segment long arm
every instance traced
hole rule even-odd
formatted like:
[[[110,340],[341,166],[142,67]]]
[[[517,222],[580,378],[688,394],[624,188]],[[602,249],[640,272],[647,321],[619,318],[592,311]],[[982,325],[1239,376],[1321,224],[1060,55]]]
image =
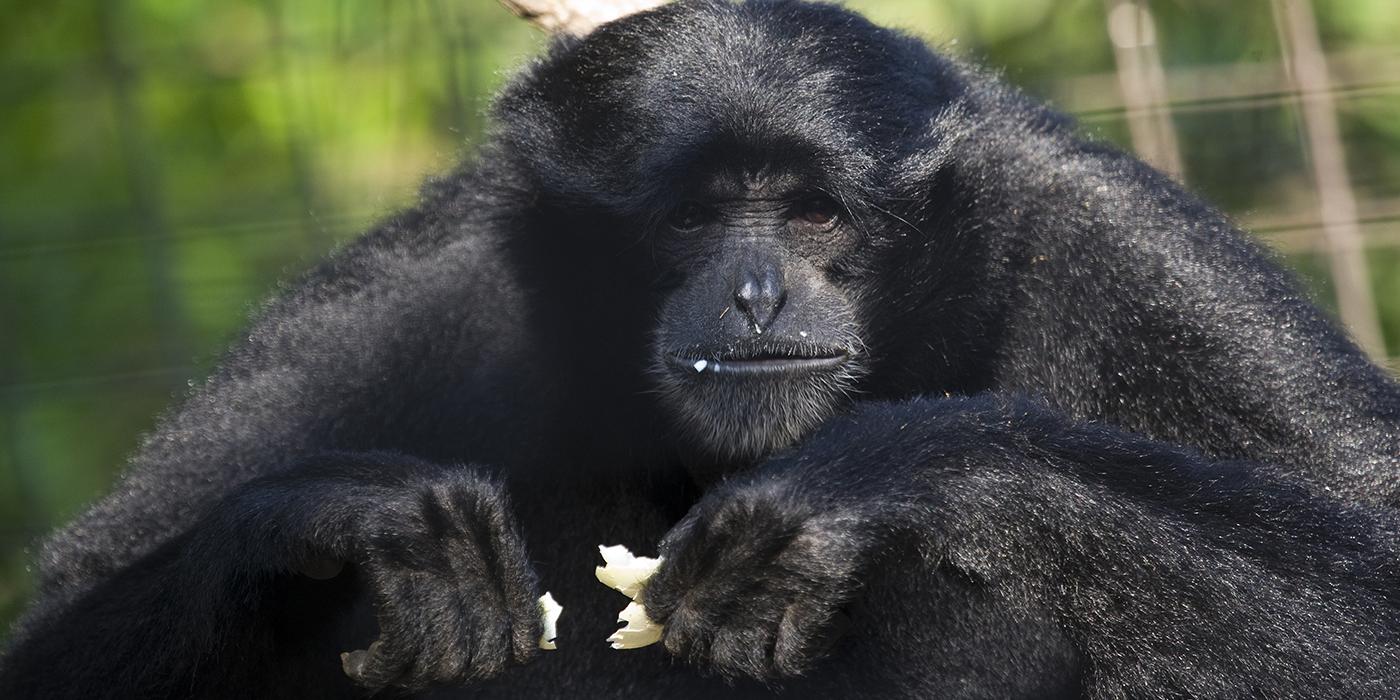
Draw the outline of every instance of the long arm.
[[[1280,265],[1217,211],[1143,163],[1112,148],[1086,141],[1046,111],[1000,89],[977,94],[945,121],[957,122],[939,181],[940,208],[960,211],[933,235],[941,239],[972,240],[983,256],[984,276],[966,294],[987,297],[985,290],[1010,290],[983,317],[982,335],[992,340],[986,389],[1030,393],[1080,419],[1105,420],[1164,441],[1190,445],[1215,456],[1244,458],[1267,463],[1339,495],[1368,502],[1400,504],[1400,386],[1366,358],[1304,295]]]
[[[477,174],[467,171],[432,186],[420,208],[395,217],[339,253],[263,309],[245,338],[234,346],[212,377],[146,439],[113,492],[47,541],[41,550],[38,594],[0,663],[0,687],[34,689],[48,679],[77,694],[98,686],[115,672],[114,687],[143,694],[182,693],[178,683],[218,682],[221,673],[238,674],[249,684],[255,668],[324,668],[300,664],[301,652],[313,653],[336,674],[334,649],[322,649],[338,616],[310,614],[323,606],[344,614],[353,596],[326,596],[289,581],[294,550],[324,539],[325,533],[372,521],[372,509],[391,495],[356,488],[377,460],[364,456],[385,449],[405,456],[380,465],[390,472],[417,463],[409,454],[452,463],[467,457],[499,468],[498,447],[509,442],[510,429],[499,421],[511,421],[511,397],[497,398],[495,387],[530,360],[522,332],[526,307],[491,220],[475,211],[501,212],[482,198]],[[353,522],[293,526],[278,516],[336,508],[361,517]],[[303,477],[308,462],[331,451],[343,455],[342,473],[317,485]],[[449,653],[438,666],[385,671],[365,684],[431,679],[455,659]],[[402,591],[378,601],[436,610],[439,603]],[[411,541],[425,537],[381,522],[385,532]],[[279,637],[279,628],[298,619],[309,629]],[[246,484],[292,498],[240,494]],[[363,549],[337,556],[363,565]],[[288,529],[263,533],[261,517]],[[449,592],[468,579],[459,573],[446,584]],[[246,508],[249,499],[268,506],[265,512]],[[486,596],[479,607],[488,612],[496,605]],[[399,491],[426,487],[415,481]],[[479,664],[459,664],[464,674]]]
[[[1400,505],[1400,387],[1361,353],[1301,292],[1280,266],[1213,210],[1137,161],[1108,150],[1079,145],[1063,157],[1074,170],[1040,186],[1037,201],[1083,201],[1080,218],[1048,222],[1037,209],[1026,214],[1036,221],[1017,287],[1026,303],[1014,302],[1003,377],[1004,389],[1033,390],[1082,417],[1103,417],[1161,439],[1196,446],[1218,456],[1241,457],[1294,468],[1294,473],[1342,496],[1373,502]]]
[[[832,615],[862,590],[911,569],[925,584],[852,622],[849,642],[830,663],[882,644],[920,638],[908,628],[949,614],[937,600],[945,566],[991,597],[1003,621],[1038,618],[1062,630],[1082,666],[1080,681],[1093,697],[1293,697],[1360,697],[1384,695],[1400,684],[1400,600],[1394,585],[1400,527],[1390,510],[1343,506],[1257,473],[1249,463],[1210,461],[1190,451],[1153,442],[1106,427],[1076,424],[1027,401],[983,398],[864,405],[854,415],[834,421],[793,452],[709,495],[662,544],[666,562],[644,593],[652,618],[666,623],[666,647],[686,659],[736,675],[783,675],[806,670]],[[953,639],[926,654],[963,653],[972,665],[986,652]],[[913,554],[880,561],[879,552],[892,550]],[[987,621],[951,631],[956,634],[989,627]],[[1044,639],[1003,641],[1041,647]],[[748,650],[774,649],[768,658]]]
[[[465,417],[452,414],[469,401],[484,372],[508,372],[523,352],[518,327],[498,320],[523,316],[523,303],[488,223],[471,220],[473,173],[459,174],[428,189],[420,207],[394,217],[326,262],[263,308],[243,339],[229,351],[211,377],[159,423],[132,458],[115,490],[46,542],[40,560],[40,595],[62,597],[110,574],[184,529],[233,487],[255,477],[276,472],[309,455],[324,451],[392,449],[423,455],[437,445],[439,427]],[[487,416],[480,423],[460,421],[454,430],[490,435],[498,429]],[[461,386],[463,402],[454,408],[434,404],[450,386]]]

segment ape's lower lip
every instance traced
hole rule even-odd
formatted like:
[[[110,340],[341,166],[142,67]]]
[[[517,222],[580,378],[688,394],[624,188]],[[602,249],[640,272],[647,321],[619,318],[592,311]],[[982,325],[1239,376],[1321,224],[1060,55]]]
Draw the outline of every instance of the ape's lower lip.
[[[796,374],[839,367],[848,360],[848,355],[841,353],[828,356],[812,357],[765,357],[743,358],[701,358],[678,356],[671,356],[670,363],[678,370],[697,375],[738,376],[772,376],[786,374]]]

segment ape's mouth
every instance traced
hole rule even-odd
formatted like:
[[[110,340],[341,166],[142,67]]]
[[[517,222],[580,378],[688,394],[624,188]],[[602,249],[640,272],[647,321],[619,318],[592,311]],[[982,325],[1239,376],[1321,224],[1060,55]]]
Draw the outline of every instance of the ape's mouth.
[[[716,345],[675,343],[658,346],[653,366],[663,407],[672,412],[672,420],[703,448],[727,459],[750,459],[792,443],[833,414],[862,372],[862,352],[837,340],[777,337],[776,333],[759,338],[743,338]]]
[[[700,376],[709,375],[737,377],[760,377],[802,374],[837,368],[845,364],[850,358],[849,352],[838,348],[789,347],[746,350],[729,350],[721,352],[677,352],[667,354],[667,362],[674,370]]]

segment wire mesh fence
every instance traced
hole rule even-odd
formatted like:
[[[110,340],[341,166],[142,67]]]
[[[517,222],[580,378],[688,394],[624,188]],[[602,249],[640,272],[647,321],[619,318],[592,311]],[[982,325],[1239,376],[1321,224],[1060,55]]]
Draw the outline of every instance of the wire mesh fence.
[[[1271,0],[1281,54],[1275,61],[1251,66],[1246,71],[1234,66],[1195,71],[1190,84],[1209,87],[1208,99],[1199,88],[1174,100],[1161,62],[1152,12],[1146,0],[1106,0],[1108,33],[1115,49],[1120,102],[1097,106],[1095,117],[1120,113],[1130,126],[1132,145],[1142,158],[1180,179],[1183,175],[1178,138],[1172,119],[1174,109],[1212,107],[1286,105],[1300,112],[1300,144],[1311,167],[1312,184],[1317,195],[1316,217],[1292,228],[1291,244],[1323,252],[1327,258],[1340,317],[1360,346],[1380,362],[1388,359],[1364,252],[1367,246],[1387,246],[1384,240],[1363,241],[1360,211],[1351,180],[1337,114],[1337,101],[1348,97],[1334,86],[1330,58],[1323,52],[1310,0]],[[1395,83],[1367,70],[1368,80],[1350,80],[1346,87],[1369,94],[1394,94]],[[1391,223],[1390,215],[1370,216],[1366,224]],[[1090,95],[1112,96],[1103,86],[1087,86]]]

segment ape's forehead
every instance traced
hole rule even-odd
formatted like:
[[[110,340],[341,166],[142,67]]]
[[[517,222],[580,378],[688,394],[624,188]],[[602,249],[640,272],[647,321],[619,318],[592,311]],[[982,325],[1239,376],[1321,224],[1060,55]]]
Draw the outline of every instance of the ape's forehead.
[[[780,163],[743,164],[733,165],[725,162],[713,168],[698,168],[693,182],[685,183],[684,191],[709,200],[718,201],[758,198],[767,199],[784,199],[800,194],[807,194],[815,190],[828,190],[830,186],[821,175],[801,168],[787,166]]]
[[[635,201],[646,190],[667,190],[675,178],[720,154],[735,159],[780,159],[799,170],[818,172],[834,186],[861,187],[923,128],[940,105],[942,65],[922,44],[835,6],[793,2],[723,2],[716,0],[677,3],[603,26],[585,39],[562,42],[503,94],[496,109],[502,138],[535,165],[547,188],[587,189],[578,196]]]
[[[669,140],[693,130],[735,134],[812,134],[817,141],[863,136],[875,143],[911,117],[917,119],[931,107],[934,69],[920,70],[919,64],[930,56],[925,46],[898,33],[875,26],[857,15],[832,5],[765,1],[743,3],[699,1],[678,3],[601,28],[576,47],[578,82],[591,85],[594,106],[615,108],[616,113],[671,127],[661,135]]]

